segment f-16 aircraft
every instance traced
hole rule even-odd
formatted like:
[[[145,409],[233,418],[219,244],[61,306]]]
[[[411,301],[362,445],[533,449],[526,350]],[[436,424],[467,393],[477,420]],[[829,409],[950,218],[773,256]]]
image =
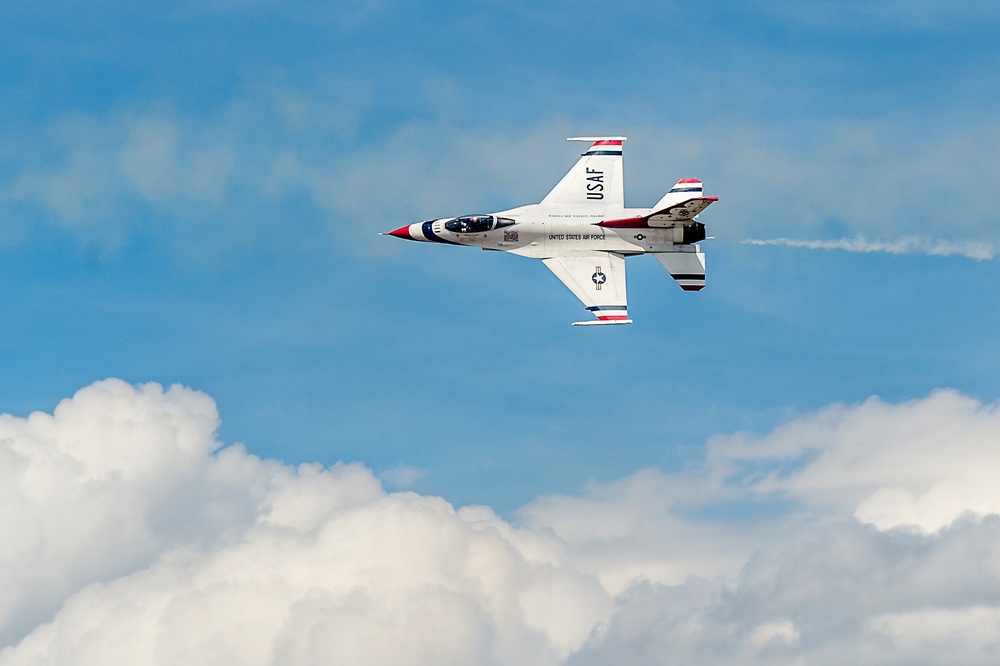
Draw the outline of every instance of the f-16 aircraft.
[[[492,213],[429,220],[411,224],[383,234],[411,240],[480,247],[485,250],[503,251],[541,260],[597,318],[572,325],[629,324],[626,284],[625,258],[650,253],[685,291],[698,291],[705,286],[705,257],[697,243],[706,239],[705,225],[697,220],[698,214],[719,198],[703,196],[703,182],[692,178],[681,179],[652,208],[624,208],[622,150],[626,137],[610,137],[575,137],[567,140],[592,143],[576,164],[540,203]]]

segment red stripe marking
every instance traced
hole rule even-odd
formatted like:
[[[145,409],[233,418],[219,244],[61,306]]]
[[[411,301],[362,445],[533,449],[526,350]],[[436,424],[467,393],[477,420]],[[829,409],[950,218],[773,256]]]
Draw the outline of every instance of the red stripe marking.
[[[613,320],[624,320],[628,319],[628,315],[598,315],[598,319],[602,321]]]
[[[607,145],[618,146],[622,146],[623,142],[620,140],[602,140],[594,143],[593,146],[603,146]]]
[[[686,178],[681,180],[677,182],[680,183],[700,183],[703,182],[699,180],[694,178]]]
[[[624,218],[626,219],[607,220],[595,224],[599,226],[611,228],[649,228],[646,219],[648,218]]]

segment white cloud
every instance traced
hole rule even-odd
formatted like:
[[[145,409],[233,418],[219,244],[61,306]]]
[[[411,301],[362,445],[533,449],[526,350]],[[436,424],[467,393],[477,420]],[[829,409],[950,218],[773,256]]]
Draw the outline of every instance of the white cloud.
[[[951,649],[960,654],[969,650],[980,650],[992,645],[995,652],[1000,645],[1000,607],[973,606],[961,609],[940,608],[900,613],[883,614],[872,619],[868,624],[872,629],[890,639],[902,650],[915,655],[925,654],[928,649]]]
[[[1000,477],[1000,408],[948,390],[896,405],[873,398],[859,405],[834,405],[757,436],[738,434],[712,438],[704,461],[674,474],[649,469],[609,484],[590,484],[580,496],[545,496],[523,508],[515,525],[481,505],[456,509],[441,498],[385,492],[372,472],[359,464],[289,466],[250,455],[240,446],[223,447],[213,436],[219,420],[211,398],[194,390],[107,380],[83,389],[48,414],[0,418],[0,524],[5,543],[0,562],[0,665],[80,663],[217,663],[520,664],[663,663],[664,655],[687,664],[899,663],[990,663],[1000,645],[1000,496],[994,480]]]
[[[426,476],[426,470],[404,465],[400,465],[383,471],[378,475],[381,480],[394,488],[401,489],[409,489],[417,482]]]
[[[53,415],[35,413],[26,419],[0,417],[0,497],[7,510],[0,514],[0,532],[7,536],[0,576],[0,636],[8,639],[52,612],[66,596],[89,582],[111,579],[148,564],[166,547],[180,543],[197,543],[240,528],[254,519],[246,500],[257,480],[244,474],[234,480],[230,467],[234,456],[221,454],[216,465],[206,469],[201,462],[219,445],[212,436],[218,420],[212,400],[200,393],[172,389],[165,393],[153,384],[137,390],[112,380],[91,387],[59,405]],[[181,485],[188,489],[183,495],[175,492]]]
[[[484,508],[457,511],[444,500],[407,493],[386,494],[372,473],[360,465],[290,467],[249,455],[239,446],[221,448],[213,435],[218,420],[213,402],[203,394],[176,386],[165,391],[155,384],[135,387],[110,379],[85,388],[50,414],[0,418],[0,466],[5,545],[0,580],[3,591],[0,635],[10,647],[0,653],[0,664],[63,663],[317,663],[556,663],[581,644],[610,611],[610,597],[594,579],[567,566],[560,544],[549,536],[521,533]]]
[[[1000,520],[992,518],[978,524],[964,524],[939,535],[919,535],[896,531],[880,532],[851,521],[813,522],[792,524],[782,539],[766,543],[730,584],[696,577],[676,586],[637,584],[617,598],[614,616],[603,633],[571,657],[569,664],[626,663],[644,665],[661,664],[665,658],[677,663],[722,664],[933,664],[937,663],[986,664],[996,660],[992,609],[1000,598],[997,571],[983,568],[1000,544]],[[921,635],[921,628],[939,616],[945,621],[934,630]],[[928,608],[950,609],[939,614],[925,613]]]
[[[551,530],[570,546],[576,566],[596,576],[609,591],[618,594],[640,579],[674,586],[695,575],[711,578],[718,576],[735,576],[751,554],[757,542],[745,529],[735,526],[722,536],[716,525],[685,518],[685,510],[732,497],[732,492],[706,479],[700,471],[687,475],[672,475],[653,470],[643,470],[619,481],[608,484],[591,484],[581,497],[559,496],[542,497],[519,510],[519,519],[534,530]],[[758,536],[770,530],[767,525],[757,525]]]
[[[765,623],[754,628],[749,637],[750,642],[758,646],[766,646],[773,643],[783,643],[790,644],[794,643],[798,640],[799,636],[798,632],[795,628],[794,623],[786,619]]]
[[[840,511],[852,511],[857,518],[883,529],[899,526],[914,526],[927,531],[940,530],[968,511],[981,515],[1000,513],[1000,493],[994,479],[1000,478],[1000,405],[986,405],[954,391],[940,390],[926,398],[892,406],[874,397],[854,407],[836,405],[780,427],[764,437],[720,437],[709,443],[709,457],[715,474],[735,473],[748,464],[750,472],[743,469],[741,481],[756,492],[783,494],[814,505],[833,507]]]
[[[836,250],[859,253],[920,254],[936,256],[948,256],[957,255],[976,260],[992,260],[997,253],[996,246],[991,242],[980,242],[972,241],[960,242],[916,236],[905,237],[892,241],[869,240],[860,235],[853,238],[843,238],[836,240],[803,240],[786,238],[766,239],[745,239],[741,243],[759,246],[781,246],[811,249]]]

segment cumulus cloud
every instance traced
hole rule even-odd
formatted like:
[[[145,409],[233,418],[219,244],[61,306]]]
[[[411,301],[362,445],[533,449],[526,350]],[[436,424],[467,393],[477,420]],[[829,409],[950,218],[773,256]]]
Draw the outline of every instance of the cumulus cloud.
[[[538,530],[550,529],[562,539],[578,567],[595,575],[616,596],[613,617],[568,663],[780,663],[990,663],[997,655],[1000,628],[990,622],[1000,605],[1000,516],[1000,408],[945,389],[922,399],[892,405],[874,397],[858,405],[834,405],[789,422],[764,435],[735,434],[711,438],[703,462],[675,475],[648,469],[615,483],[591,485],[581,497],[542,497],[519,511],[523,523]],[[934,632],[920,629],[937,617],[943,621]]]
[[[742,435],[715,438],[707,446],[713,475],[738,473],[742,484],[758,493],[774,493],[838,513],[850,511],[860,520],[883,529],[907,526],[930,532],[945,527],[968,511],[979,515],[1000,514],[1000,493],[994,480],[1000,477],[1000,405],[986,405],[952,390],[940,390],[923,399],[892,405],[874,397],[856,406],[835,405],[780,427],[760,439]]]
[[[594,579],[567,566],[564,547],[553,537],[516,529],[482,506],[457,510],[440,498],[385,493],[371,471],[360,465],[290,467],[251,455],[238,446],[222,448],[214,436],[218,416],[209,396],[182,387],[132,386],[110,379],[85,388],[47,414],[0,418],[0,466],[5,545],[0,581],[3,590],[0,635],[9,647],[0,652],[0,664],[65,663],[363,663],[380,664],[557,663],[581,644],[610,611],[610,596]]]
[[[601,635],[571,657],[567,664],[626,663],[644,665],[667,663],[742,664],[936,664],[989,664],[996,660],[1000,638],[1000,628],[993,623],[1000,599],[995,561],[1000,543],[1000,521],[993,517],[977,522],[960,523],[940,535],[923,535],[896,530],[880,531],[853,521],[836,521],[822,525],[795,525],[796,536],[763,546],[729,584],[698,578],[670,586],[639,582],[617,597],[614,615]]]
[[[765,239],[745,239],[741,243],[759,246],[779,246],[827,250],[839,250],[858,253],[921,254],[936,256],[962,256],[979,261],[993,259],[996,254],[996,246],[991,242],[978,242],[974,241],[958,242],[918,236],[905,237],[892,241],[869,240],[862,236],[851,238],[843,238],[836,240],[803,240],[787,238]]]
[[[391,487],[399,489],[409,489],[426,475],[426,470],[404,465],[400,465],[383,471],[378,475],[380,479]]]
[[[795,419],[764,435],[720,435],[707,442],[705,459],[678,473],[644,470],[612,483],[589,485],[580,495],[538,497],[508,522],[483,505],[457,508],[441,498],[384,490],[377,477],[361,464],[291,466],[251,455],[240,445],[225,446],[214,437],[219,419],[212,399],[192,389],[106,380],[84,388],[50,413],[0,417],[0,558],[0,664],[137,663],[595,664],[600,663],[993,663],[1000,650],[1000,453],[1000,408],[950,390],[895,405],[875,398],[856,405],[835,405]]]

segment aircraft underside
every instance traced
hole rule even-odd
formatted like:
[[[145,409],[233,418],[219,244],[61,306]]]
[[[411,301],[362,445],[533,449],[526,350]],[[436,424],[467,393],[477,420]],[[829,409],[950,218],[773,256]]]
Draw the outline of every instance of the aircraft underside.
[[[476,247],[540,259],[597,319],[573,325],[614,324],[629,323],[624,258],[651,253],[685,291],[697,291],[705,287],[705,257],[697,243],[706,239],[706,226],[695,218],[718,197],[702,197],[702,183],[695,179],[682,179],[650,209],[624,209],[621,167],[623,137],[574,139],[593,141],[591,148],[541,203],[494,213],[428,220],[402,227],[386,234],[410,240]]]

